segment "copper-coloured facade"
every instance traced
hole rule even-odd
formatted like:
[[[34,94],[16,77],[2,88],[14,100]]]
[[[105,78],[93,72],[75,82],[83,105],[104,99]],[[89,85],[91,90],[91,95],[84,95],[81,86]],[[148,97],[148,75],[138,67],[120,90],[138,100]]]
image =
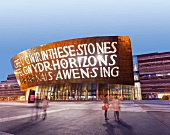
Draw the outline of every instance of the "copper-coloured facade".
[[[94,37],[82,38],[60,41],[42,45],[37,47],[26,50],[18,54],[11,59],[11,62],[21,90],[31,87],[49,84],[79,83],[90,83],[117,84],[134,85],[134,81],[132,61],[132,54],[131,45],[129,37],[125,36],[102,36],[100,37]]]

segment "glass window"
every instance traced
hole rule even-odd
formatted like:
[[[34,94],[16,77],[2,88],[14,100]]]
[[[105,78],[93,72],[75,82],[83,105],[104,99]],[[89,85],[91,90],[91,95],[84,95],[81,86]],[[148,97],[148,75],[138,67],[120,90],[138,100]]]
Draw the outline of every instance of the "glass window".
[[[138,65],[136,64],[133,65],[133,70],[136,71],[138,71]]]
[[[134,75],[134,80],[136,81],[140,80],[139,79],[138,75]]]

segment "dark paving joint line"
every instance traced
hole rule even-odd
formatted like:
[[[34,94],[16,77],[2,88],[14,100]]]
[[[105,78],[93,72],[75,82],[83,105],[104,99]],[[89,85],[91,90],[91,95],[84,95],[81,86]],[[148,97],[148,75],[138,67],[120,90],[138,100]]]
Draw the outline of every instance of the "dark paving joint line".
[[[151,116],[153,117],[165,125],[165,126],[170,127],[170,123],[169,118],[166,122],[165,120],[166,119],[164,119],[162,114],[165,113],[169,113],[168,115],[170,115],[170,114],[169,112],[153,111],[148,111],[147,113]]]

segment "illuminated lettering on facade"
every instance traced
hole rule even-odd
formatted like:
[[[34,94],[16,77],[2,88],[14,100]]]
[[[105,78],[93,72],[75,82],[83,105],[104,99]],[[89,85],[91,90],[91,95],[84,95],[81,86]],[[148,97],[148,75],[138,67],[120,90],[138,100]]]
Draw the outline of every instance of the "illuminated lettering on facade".
[[[119,77],[120,73],[119,55],[123,55],[118,52],[119,48],[118,41],[119,40],[105,41],[100,42],[91,42],[79,44],[70,44],[70,42],[64,45],[55,45],[55,43],[47,45],[40,46],[34,49],[27,51],[27,50],[15,56],[12,60],[13,67],[15,72],[16,76],[20,82],[21,85],[27,83],[31,83],[51,81],[78,79],[77,80],[89,79],[102,78],[115,78]]]

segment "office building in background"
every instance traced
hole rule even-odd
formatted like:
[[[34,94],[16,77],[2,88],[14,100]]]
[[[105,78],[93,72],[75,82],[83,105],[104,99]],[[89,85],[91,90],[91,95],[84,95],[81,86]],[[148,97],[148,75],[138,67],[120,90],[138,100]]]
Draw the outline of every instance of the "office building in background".
[[[0,100],[3,101],[9,101],[14,100],[25,101],[25,92],[21,92],[18,83],[14,74],[10,74],[12,75],[8,75],[7,80],[3,81],[0,82]]]
[[[163,98],[163,96],[165,96],[169,97],[170,93],[170,52],[164,52],[160,53],[156,52],[158,53],[153,53],[147,54],[137,55],[138,63],[139,77],[141,88],[142,95],[142,99],[146,99]]]

